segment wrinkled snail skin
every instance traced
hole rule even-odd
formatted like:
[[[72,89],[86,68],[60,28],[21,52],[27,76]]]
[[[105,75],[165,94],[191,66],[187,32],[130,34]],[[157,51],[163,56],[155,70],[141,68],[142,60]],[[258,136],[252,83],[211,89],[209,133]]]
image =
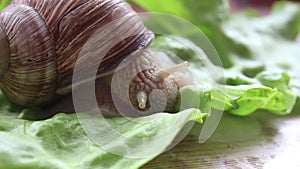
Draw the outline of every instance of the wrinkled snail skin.
[[[171,112],[174,108],[177,102],[177,98],[178,92],[180,86],[176,81],[172,74],[170,74],[167,76],[162,76],[158,73],[163,72],[165,68],[160,63],[162,57],[168,57],[161,53],[154,51],[150,49],[144,49],[137,53],[131,58],[129,62],[126,66],[116,70],[113,75],[109,85],[112,88],[111,93],[113,100],[114,104],[117,108],[119,112],[126,116],[143,115],[151,114],[157,112],[162,112],[164,111]],[[173,67],[173,63],[169,63],[168,67]],[[97,100],[101,100],[100,95]],[[103,107],[109,107],[104,104]],[[97,92],[97,85],[96,87],[96,94]],[[154,93],[159,92],[161,93]]]
[[[175,72],[187,67],[186,63],[178,65],[164,65],[162,60],[164,56],[147,49],[154,38],[154,34],[145,27],[138,16],[124,0],[12,0],[10,5],[5,8],[0,14],[0,89],[7,98],[18,105],[29,107],[50,107],[50,113],[75,111],[70,88],[74,87],[73,74],[75,69],[83,74],[74,81],[79,82],[91,77],[89,73],[91,69],[97,68],[96,93],[97,101],[102,113],[106,116],[120,116],[118,106],[114,105],[117,99],[121,104],[146,113],[153,113],[159,111],[171,111],[177,103],[178,89],[182,86],[179,82],[188,80],[177,76]],[[94,48],[97,54],[85,54],[84,47],[96,33],[99,39],[94,39],[98,46]],[[117,70],[118,65],[126,60],[133,60],[129,63]],[[116,20],[120,20],[114,28],[108,25]],[[160,95],[152,95],[151,93],[157,90],[161,91]],[[86,102],[90,101],[83,96],[81,101]],[[113,74],[108,73],[117,68]],[[110,41],[119,40],[116,44]],[[124,112],[132,112],[130,108]],[[91,112],[98,109],[90,108]],[[124,89],[125,81],[128,87]],[[77,86],[78,90],[84,87]],[[152,110],[151,107],[160,107]],[[59,100],[56,104],[55,100]]]

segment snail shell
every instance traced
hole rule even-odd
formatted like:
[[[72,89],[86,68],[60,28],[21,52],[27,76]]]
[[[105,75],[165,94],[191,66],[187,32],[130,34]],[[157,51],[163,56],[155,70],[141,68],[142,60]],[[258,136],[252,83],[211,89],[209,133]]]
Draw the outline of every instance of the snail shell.
[[[61,111],[68,112],[68,107],[63,103],[68,102],[72,112],[72,98],[69,93],[71,92],[70,88],[74,87],[74,68],[83,74],[75,82],[79,84],[89,78],[89,73],[91,69],[97,68],[97,72],[96,91],[97,102],[103,110],[103,114],[109,116],[118,116],[118,111],[114,103],[114,98],[129,106],[128,112],[135,112],[132,116],[139,115],[133,109],[145,111],[149,114],[160,111],[172,111],[177,102],[178,90],[182,85],[180,81],[187,83],[191,78],[181,78],[174,73],[189,65],[185,62],[178,65],[163,65],[165,55],[147,49],[155,35],[145,27],[138,16],[124,0],[14,0],[0,14],[0,87],[4,95],[16,104],[29,107],[38,106],[47,106],[53,104],[51,111],[55,113]],[[95,44],[101,44],[91,50],[95,49],[94,53],[85,55],[85,46],[96,33],[99,37],[91,46]],[[156,90],[162,91],[165,99],[159,95],[154,98],[155,102],[151,102],[151,93]],[[116,75],[108,74],[126,59],[127,64],[116,71]],[[109,27],[110,23],[120,19],[116,27]],[[52,103],[59,98],[64,98],[60,103]],[[90,102],[82,94],[83,102]],[[154,104],[158,109],[150,108]],[[79,91],[82,86],[78,86]]]
[[[3,10],[0,15],[0,56],[1,60],[0,67],[0,87],[4,95],[17,104],[24,106],[39,106],[48,104],[58,97],[60,88],[71,85],[74,66],[83,45],[92,36],[94,32],[112,21],[125,16],[135,15],[135,13],[125,1],[121,0],[13,0],[10,5]],[[112,69],[129,55],[147,47],[154,37],[153,33],[147,29],[137,17],[134,17],[127,22],[124,22],[120,28],[113,31],[118,32],[126,32],[133,35],[123,39],[111,49],[104,57],[98,70],[99,74],[104,73]],[[93,67],[93,62],[88,62],[89,64],[82,68]],[[89,58],[84,59],[89,60]]]

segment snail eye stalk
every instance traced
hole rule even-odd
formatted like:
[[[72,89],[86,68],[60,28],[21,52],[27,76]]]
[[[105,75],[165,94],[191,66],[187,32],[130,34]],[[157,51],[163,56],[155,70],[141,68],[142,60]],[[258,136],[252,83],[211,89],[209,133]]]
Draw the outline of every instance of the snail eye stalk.
[[[147,101],[148,97],[147,99],[147,94],[143,91],[141,91],[137,93],[137,95],[138,107],[143,110],[146,108]]]
[[[186,61],[183,61],[185,62],[172,66],[172,67],[161,70],[159,70],[157,74],[158,74],[158,77],[162,78],[160,79],[165,79],[174,73],[178,72],[184,69],[189,67],[190,65],[190,63]]]

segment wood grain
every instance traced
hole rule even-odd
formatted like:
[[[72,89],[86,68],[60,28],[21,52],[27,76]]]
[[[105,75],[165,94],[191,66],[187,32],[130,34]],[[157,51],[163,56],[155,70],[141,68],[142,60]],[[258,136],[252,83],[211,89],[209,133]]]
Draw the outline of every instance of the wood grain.
[[[173,149],[163,154],[146,165],[141,168],[150,169],[163,169],[165,168],[180,169],[199,168],[212,169],[216,168],[221,169],[241,169],[280,168],[300,168],[300,162],[298,158],[300,155],[300,113],[295,112],[287,116],[278,116],[265,112],[258,112],[253,115],[248,117],[238,117],[227,115],[223,116],[222,120],[213,136],[204,144],[198,144],[198,134],[201,129],[200,125],[195,126],[187,137]]]

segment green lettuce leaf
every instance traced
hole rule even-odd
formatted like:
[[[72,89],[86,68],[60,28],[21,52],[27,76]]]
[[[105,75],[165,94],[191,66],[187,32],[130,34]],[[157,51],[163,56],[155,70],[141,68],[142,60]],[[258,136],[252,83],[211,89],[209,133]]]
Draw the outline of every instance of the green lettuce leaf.
[[[185,4],[185,7],[200,4],[197,8],[198,12],[192,8],[184,13],[169,3],[172,7],[172,11],[164,10],[166,7],[157,0],[152,0],[151,2],[134,0],[146,9],[157,12],[165,12],[182,17],[192,22],[202,31],[206,34],[218,51],[221,62],[222,61],[225,80],[220,80],[217,86],[195,86],[190,89],[203,96],[203,93],[210,97],[212,108],[227,110],[230,113],[243,116],[248,115],[260,109],[266,110],[281,115],[290,113],[293,109],[296,102],[300,95],[300,79],[299,75],[300,69],[300,44],[295,41],[297,35],[300,29],[300,7],[298,4],[285,2],[276,3],[270,15],[263,17],[259,17],[255,12],[250,10],[235,14],[229,15],[227,8],[227,1],[213,0],[205,4],[181,0],[175,2]],[[173,39],[169,37],[162,36],[157,38],[152,46],[155,48],[162,48],[171,51],[180,57],[184,55],[183,60],[189,60],[191,64],[190,70],[198,81],[202,82],[207,80],[204,72],[199,69],[199,67],[206,69],[204,64],[197,62],[197,57],[193,51],[184,44],[176,42],[172,43]],[[202,18],[198,20],[198,15],[193,13],[202,14],[203,10],[205,13]],[[211,98],[219,98],[217,103]],[[191,94],[185,98],[192,98]],[[200,88],[207,91],[199,91]],[[218,93],[222,93],[222,99]],[[224,105],[220,107],[220,102]],[[180,41],[189,41],[185,39]]]
[[[175,114],[160,113],[150,116],[138,118],[133,120],[122,118],[116,118],[104,119],[110,125],[106,130],[119,132],[120,137],[116,137],[112,140],[108,139],[106,149],[104,149],[91,140],[75,114],[68,115],[63,113],[55,115],[54,117],[46,120],[36,121],[30,121],[17,118],[18,113],[11,112],[9,106],[5,106],[7,102],[1,94],[0,97],[1,102],[0,127],[0,168],[6,169],[8,168],[29,169],[33,168],[37,169],[41,168],[46,169],[71,169],[78,168],[82,169],[97,168],[137,168],[141,166],[163,152],[172,142],[175,137],[185,125],[190,121],[195,121],[202,124],[202,118],[206,116],[197,109],[188,109]],[[134,157],[126,156],[120,156],[113,153],[115,148],[127,149],[135,152]],[[110,137],[112,133],[106,132],[102,128],[101,135],[102,140]],[[130,138],[137,138],[150,141],[139,142],[131,143]],[[85,117],[92,122],[96,118],[89,116]],[[151,150],[152,154],[144,157],[145,152],[146,152]],[[157,138],[158,135],[162,135],[160,140],[148,138]],[[92,127],[98,126],[92,124]]]
[[[7,6],[10,2],[12,0],[1,0],[0,3],[0,10],[1,10]]]
[[[244,93],[244,98],[238,98],[240,109],[232,111],[235,114],[246,115],[250,113],[249,108],[247,113],[247,106],[242,111],[243,106],[241,104],[251,106],[252,110],[257,110],[257,106],[261,109],[265,109],[278,114],[286,114],[292,111],[297,99],[300,95],[299,90],[299,81],[300,47],[299,43],[295,42],[296,36],[299,31],[300,19],[300,8],[298,4],[286,3],[277,3],[274,7],[272,13],[268,16],[260,18],[247,15],[245,12],[234,16],[227,22],[222,24],[222,28],[226,36],[231,39],[233,47],[238,45],[245,49],[247,55],[244,55],[242,50],[238,52],[233,52],[230,57],[234,65],[226,70],[227,82],[229,85],[237,85],[236,89],[240,85],[246,85],[250,86],[255,84],[262,85],[270,89],[264,90],[249,93],[249,92]],[[258,99],[264,98],[264,101],[258,101]],[[235,88],[231,86],[230,89]]]
[[[300,26],[300,5],[285,2],[277,3],[271,15],[260,18],[252,11],[247,11],[234,15],[229,14],[228,2],[224,0],[199,1],[193,0],[134,0],[141,6],[150,11],[169,13],[182,17],[190,21],[206,34],[217,50],[223,65],[226,79],[218,81],[216,86],[210,86],[206,84],[189,86],[180,89],[180,99],[176,114],[167,114],[161,113],[133,120],[122,118],[103,119],[112,128],[103,128],[102,136],[106,142],[106,150],[103,149],[95,143],[85,130],[88,126],[82,125],[76,114],[59,114],[46,120],[34,121],[25,120],[19,117],[34,119],[32,110],[24,109],[10,103],[0,93],[0,169],[15,168],[21,169],[32,168],[57,168],[61,169],[86,168],[138,168],[165,151],[182,128],[190,121],[203,122],[202,120],[211,109],[224,110],[236,115],[246,116],[260,109],[266,110],[280,115],[289,113],[294,107],[296,99],[300,97],[300,80],[299,76],[300,68],[300,45],[295,42],[296,35],[299,31]],[[204,66],[195,57],[194,53],[187,47],[167,37],[158,37],[152,47],[158,47],[171,51],[179,56],[184,56],[192,62],[190,70],[199,81],[206,81],[208,77],[198,68]],[[121,147],[121,153],[135,152],[134,156],[143,155],[147,149],[152,150],[153,154],[142,158],[134,158],[112,154]],[[157,140],[148,139],[167,132],[170,126],[174,127],[173,131],[168,133],[163,139]],[[140,138],[149,140],[138,144],[130,144],[129,138]],[[110,133],[112,129],[121,133],[121,137],[116,137]],[[8,1],[1,0],[1,10]],[[93,122],[94,117],[85,117]]]

